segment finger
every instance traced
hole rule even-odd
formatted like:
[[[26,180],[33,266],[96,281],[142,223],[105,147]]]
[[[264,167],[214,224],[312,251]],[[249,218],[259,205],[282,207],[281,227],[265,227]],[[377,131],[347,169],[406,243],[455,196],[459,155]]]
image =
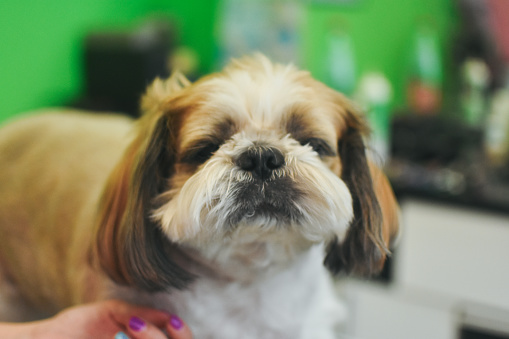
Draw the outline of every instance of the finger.
[[[112,300],[110,303],[110,307],[115,310],[110,313],[113,318],[125,328],[128,326],[133,316],[143,319],[147,323],[154,325],[160,329],[166,328],[169,336],[173,339],[193,339],[192,333],[186,323],[181,320],[178,316],[168,314],[167,312],[156,310],[150,308],[131,305],[122,301]]]
[[[167,330],[168,334],[171,339],[191,339],[193,338],[192,333],[187,324],[182,321],[179,317],[175,315],[171,315],[168,323]]]
[[[136,339],[167,339],[166,335],[158,327],[143,319],[135,316],[130,319],[127,330],[129,338]]]
[[[169,314],[163,311],[157,310],[151,308],[132,305],[118,300],[109,301],[108,306],[110,310],[110,314],[113,319],[124,327],[128,327],[129,323],[133,317],[137,317],[142,319],[146,322],[150,323],[160,328],[165,328],[170,318]]]

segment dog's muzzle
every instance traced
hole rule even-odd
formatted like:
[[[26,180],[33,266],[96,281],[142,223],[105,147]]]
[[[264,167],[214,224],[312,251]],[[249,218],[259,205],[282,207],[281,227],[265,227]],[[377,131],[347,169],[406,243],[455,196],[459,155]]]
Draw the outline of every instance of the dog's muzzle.
[[[234,211],[230,216],[230,225],[236,225],[243,220],[247,221],[262,217],[270,219],[282,224],[290,223],[297,220],[302,214],[297,203],[302,193],[297,189],[293,180],[284,175],[285,158],[282,152],[275,147],[259,146],[255,146],[248,149],[242,153],[236,158],[235,163],[240,169],[251,174],[250,179],[235,183],[235,207]]]

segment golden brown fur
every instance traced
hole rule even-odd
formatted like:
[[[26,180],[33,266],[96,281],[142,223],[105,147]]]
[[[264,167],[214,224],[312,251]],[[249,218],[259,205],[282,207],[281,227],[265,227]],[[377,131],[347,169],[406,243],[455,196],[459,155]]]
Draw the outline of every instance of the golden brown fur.
[[[60,112],[43,115],[37,114],[27,119],[12,123],[2,128],[0,135],[0,235],[0,262],[9,280],[15,283],[17,289],[32,305],[51,313],[69,305],[97,298],[99,279],[86,268],[88,248],[93,236],[91,230],[97,211],[97,199],[103,190],[108,175],[119,160],[123,150],[128,145],[131,122],[122,117],[102,117],[71,112]]]

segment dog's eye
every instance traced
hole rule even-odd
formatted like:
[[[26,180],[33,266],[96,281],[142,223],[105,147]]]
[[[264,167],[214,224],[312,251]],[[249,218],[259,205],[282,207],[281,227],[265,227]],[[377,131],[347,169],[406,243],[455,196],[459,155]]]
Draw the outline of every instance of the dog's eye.
[[[182,162],[193,164],[201,164],[208,160],[215,152],[219,149],[220,145],[216,143],[210,142],[199,142],[192,147],[187,150],[183,155],[181,159]]]
[[[307,145],[311,146],[313,150],[321,156],[334,156],[335,154],[333,150],[325,140],[317,138],[310,138],[301,142],[302,145]]]

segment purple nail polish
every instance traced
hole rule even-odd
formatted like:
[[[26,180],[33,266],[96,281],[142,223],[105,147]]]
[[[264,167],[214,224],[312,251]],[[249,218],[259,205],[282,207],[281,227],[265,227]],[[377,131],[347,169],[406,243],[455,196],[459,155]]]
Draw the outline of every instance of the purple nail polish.
[[[141,331],[146,328],[146,323],[141,319],[135,316],[132,316],[129,322],[129,326],[132,330],[137,332]]]
[[[179,317],[175,315],[171,315],[170,320],[169,322],[173,329],[180,330],[183,326],[183,322]]]

